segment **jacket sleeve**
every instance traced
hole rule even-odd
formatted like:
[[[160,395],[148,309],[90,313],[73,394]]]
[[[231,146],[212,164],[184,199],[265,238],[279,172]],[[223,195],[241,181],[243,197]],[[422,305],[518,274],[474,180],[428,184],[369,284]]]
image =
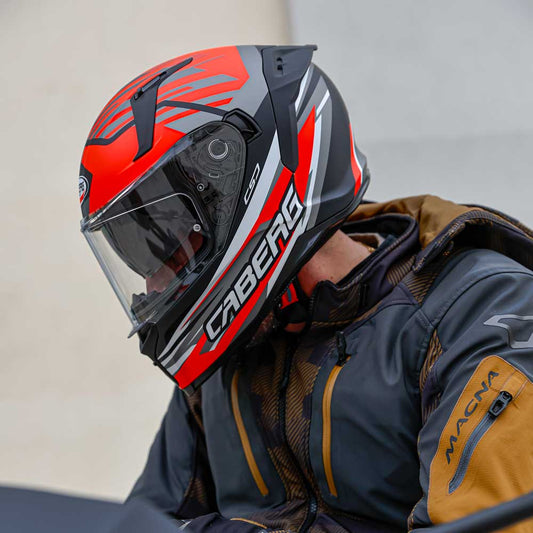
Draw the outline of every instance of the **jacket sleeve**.
[[[514,498],[533,490],[533,303],[533,273],[517,266],[515,271],[492,273],[457,291],[452,304],[432,321],[434,327],[425,361],[421,369],[420,380],[423,425],[419,435],[418,446],[421,467],[420,478],[423,494],[410,516],[408,529],[419,528],[454,520]],[[506,532],[523,533],[533,531],[533,520],[505,529]]]
[[[186,400],[184,393],[176,387],[160,428],[151,447],[145,467],[128,497],[128,501],[139,498],[146,500],[162,512],[181,518],[191,518],[215,511],[213,482],[210,473],[205,446],[205,441],[198,416],[194,416],[190,401]]]

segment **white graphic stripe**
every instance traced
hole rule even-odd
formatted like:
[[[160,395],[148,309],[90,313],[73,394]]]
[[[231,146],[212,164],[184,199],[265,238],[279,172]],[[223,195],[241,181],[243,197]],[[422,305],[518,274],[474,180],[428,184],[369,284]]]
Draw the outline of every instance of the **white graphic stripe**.
[[[317,108],[316,113],[317,117],[321,112],[323,108],[330,96],[329,90],[326,90],[326,92],[322,100]]]
[[[357,151],[355,148],[355,134],[353,133],[353,129],[351,125],[350,126],[352,130],[352,148],[354,156],[354,158],[361,174],[361,182],[363,178],[363,174],[362,167],[357,155]]]
[[[295,102],[295,106],[296,112],[298,112],[304,92],[304,91],[307,81],[308,76],[310,72],[311,66],[309,66],[301,82],[298,95],[296,100]]]

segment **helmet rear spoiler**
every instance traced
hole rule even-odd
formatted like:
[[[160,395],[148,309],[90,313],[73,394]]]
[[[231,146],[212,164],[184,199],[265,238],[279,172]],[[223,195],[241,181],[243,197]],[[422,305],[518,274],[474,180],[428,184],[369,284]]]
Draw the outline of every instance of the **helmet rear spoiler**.
[[[310,65],[313,52],[317,49],[317,45],[306,45],[302,46],[277,46],[267,47],[262,50],[263,64],[263,71],[270,94],[278,133],[281,161],[285,167],[294,172],[298,166],[298,150],[297,125],[295,105],[301,81]]]

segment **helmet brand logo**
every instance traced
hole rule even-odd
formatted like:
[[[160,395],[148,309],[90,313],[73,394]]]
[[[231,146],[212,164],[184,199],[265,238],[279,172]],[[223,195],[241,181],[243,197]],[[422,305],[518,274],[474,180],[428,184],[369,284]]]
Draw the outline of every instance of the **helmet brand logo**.
[[[233,285],[223,298],[222,305],[217,307],[208,319],[204,326],[207,337],[212,342],[218,339],[238,314],[248,300],[255,292],[260,282],[267,274],[282,254],[293,234],[294,230],[304,211],[304,207],[298,197],[292,179],[281,203],[280,208],[273,218],[268,229],[264,234],[251,255],[251,259],[245,264]]]
[[[250,182],[246,191],[244,195],[244,202],[247,206],[249,202],[256,185],[257,184],[260,173],[260,168],[259,164],[256,164]]]
[[[85,177],[80,175],[79,178],[79,198],[80,204],[86,198],[89,187],[89,185],[88,181]]]
[[[456,421],[455,434],[450,435],[449,440],[449,447],[445,451],[447,463],[450,464],[452,456],[455,451],[454,444],[457,443],[458,439],[461,434],[461,429],[464,424],[468,423],[469,419],[477,408],[482,399],[483,395],[488,392],[493,383],[493,379],[500,374],[494,371],[489,371],[486,380],[482,380],[480,389],[474,393],[474,397],[470,399],[464,410],[464,414]]]

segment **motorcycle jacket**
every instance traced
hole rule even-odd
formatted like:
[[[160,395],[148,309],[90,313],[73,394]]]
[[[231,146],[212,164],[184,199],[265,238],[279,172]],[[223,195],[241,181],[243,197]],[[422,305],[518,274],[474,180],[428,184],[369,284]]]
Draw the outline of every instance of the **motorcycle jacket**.
[[[429,195],[386,202],[362,204],[341,228],[355,239],[373,240],[376,250],[336,285],[326,280],[317,285],[308,302],[309,322],[305,332],[296,336],[277,329],[263,342],[240,351],[189,397],[177,388],[149,454],[148,461],[129,498],[144,498],[175,517],[190,519],[185,531],[289,531],[374,533],[407,531],[453,520],[533,490],[533,233],[519,222],[488,208],[458,205]],[[505,529],[513,533],[533,532],[533,520]]]

